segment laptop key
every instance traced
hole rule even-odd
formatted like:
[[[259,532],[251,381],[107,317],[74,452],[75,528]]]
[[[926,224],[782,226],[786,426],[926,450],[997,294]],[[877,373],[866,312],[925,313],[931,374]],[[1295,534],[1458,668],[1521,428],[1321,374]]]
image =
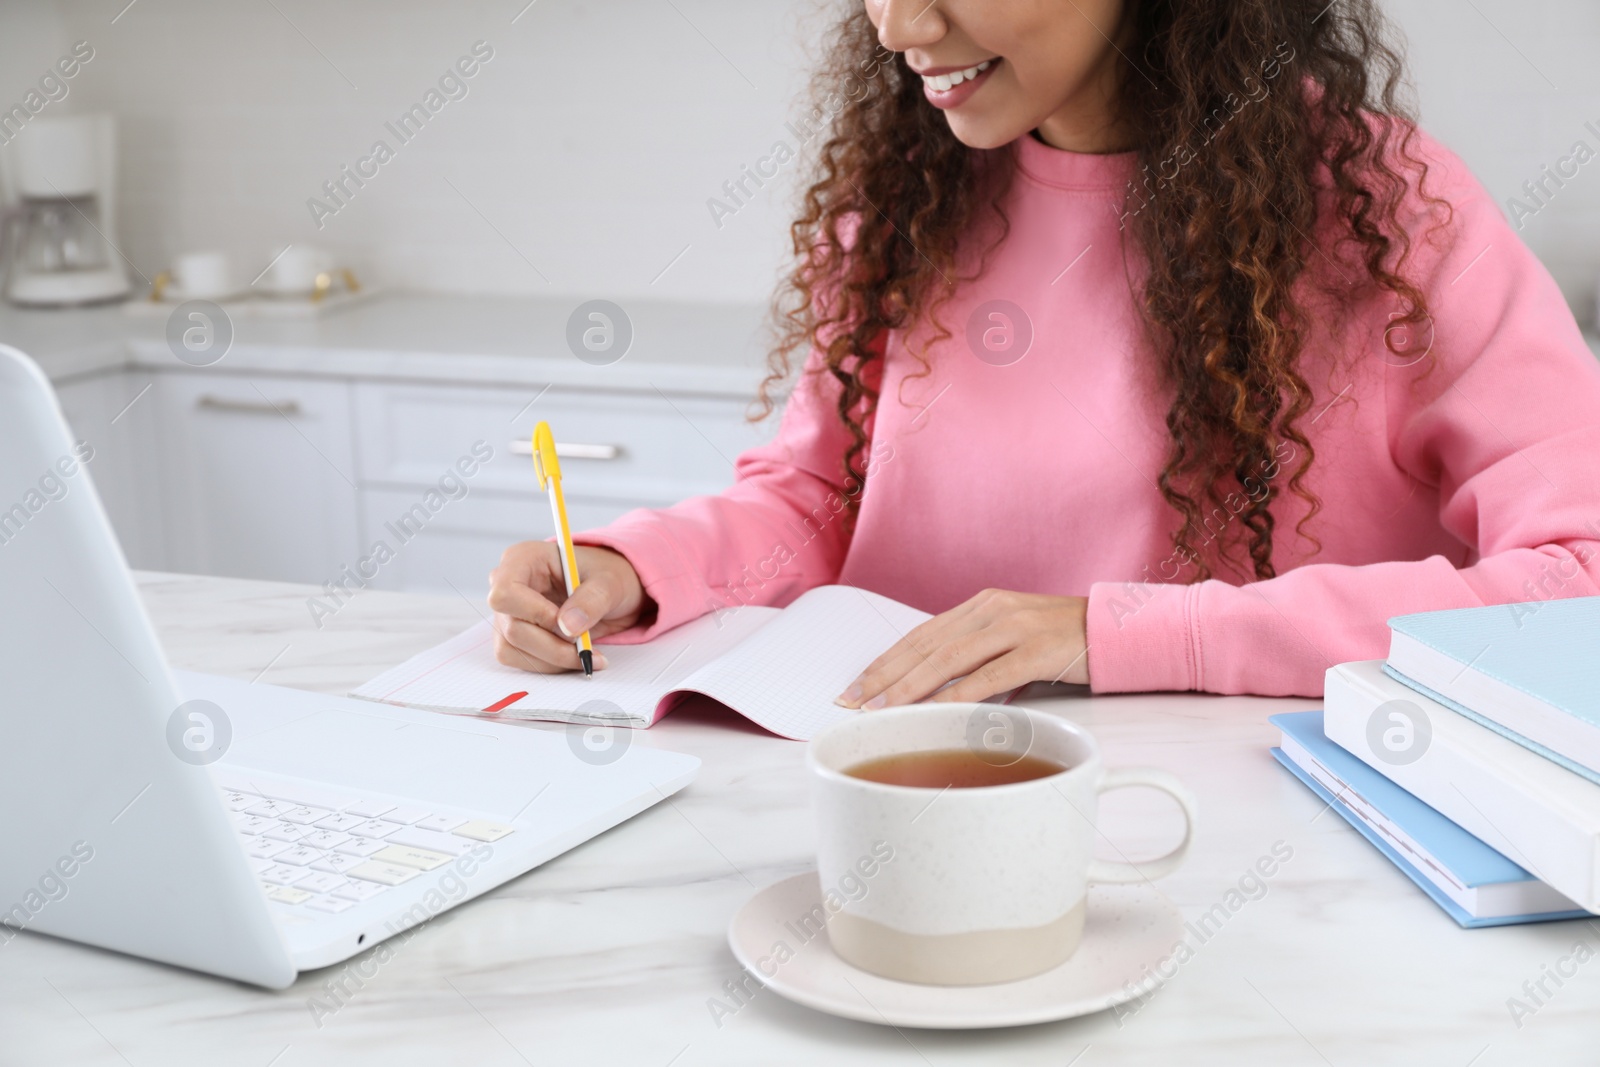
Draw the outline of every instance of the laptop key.
[[[508,825],[496,823],[486,820],[473,820],[451,831],[456,835],[469,838],[476,841],[491,842],[498,841],[514,832],[514,828]]]
[[[225,791],[223,795],[225,805],[230,812],[240,812],[260,802],[260,798],[245,793]]]
[[[323,853],[318,850],[300,845],[292,848],[280,854],[275,858],[278,863],[304,867],[322,858]]]
[[[398,824],[390,823],[379,819],[373,818],[349,828],[351,834],[358,837],[378,839],[386,838],[401,828]]]
[[[257,873],[263,881],[290,887],[305,877],[309,873],[302,868],[280,864],[276,864]]]
[[[385,842],[381,839],[362,839],[358,838],[336,847],[335,851],[340,854],[353,857],[366,858],[385,848]]]
[[[253,835],[260,834],[280,826],[278,820],[255,815],[240,813],[234,813],[233,818],[236,827],[242,834]]]
[[[360,817],[348,814],[338,814],[319,820],[316,824],[316,828],[338,832],[347,832],[353,827],[359,825],[366,820]]]
[[[319,830],[311,833],[303,839],[303,843],[310,847],[316,848],[324,851],[330,851],[354,839],[348,834],[327,830]]]
[[[414,824],[417,828],[437,832],[449,833],[469,820],[461,817],[446,815],[433,815]]]
[[[269,840],[257,837],[252,837],[246,847],[247,854],[252,858],[264,860],[269,860],[292,847],[289,843]]]
[[[315,893],[327,893],[345,884],[348,880],[340,875],[328,872],[314,872],[295,884],[295,888],[309,891]]]
[[[410,846],[454,857],[463,854],[472,847],[470,841],[454,835],[411,827],[405,827],[385,838],[388,844]]]
[[[390,804],[380,801],[360,801],[344,809],[344,813],[370,819],[374,819],[396,809],[396,805]]]
[[[372,857],[374,860],[392,863],[425,871],[431,871],[450,862],[451,856],[409,846],[390,844]]]
[[[291,905],[300,904],[310,899],[312,894],[296,888],[281,885],[271,887],[266,894],[269,899]]]
[[[373,860],[368,860],[345,872],[353,879],[358,879],[390,886],[400,885],[419,875],[420,871],[414,868]]]
[[[305,903],[305,907],[323,912],[336,914],[355,906],[353,901],[327,895],[312,896]]]
[[[332,891],[331,895],[337,898],[358,903],[363,902],[385,891],[385,886],[374,882],[358,881],[353,881]]]
[[[286,823],[279,823],[273,827],[263,832],[261,836],[270,840],[292,843],[298,842],[312,833],[308,828]]]
[[[280,818],[286,812],[297,806],[288,802],[272,800],[261,800],[246,810],[251,814],[275,819]]]
[[[384,821],[407,825],[415,824],[424,819],[430,818],[434,815],[430,810],[418,808],[401,806],[383,813],[381,817]]]
[[[362,863],[366,857],[335,854],[330,854],[322,857],[310,864],[311,870],[337,874],[341,874],[349,869]]]
[[[299,825],[309,825],[335,814],[327,809],[301,806],[285,812],[281,817],[284,821]]]

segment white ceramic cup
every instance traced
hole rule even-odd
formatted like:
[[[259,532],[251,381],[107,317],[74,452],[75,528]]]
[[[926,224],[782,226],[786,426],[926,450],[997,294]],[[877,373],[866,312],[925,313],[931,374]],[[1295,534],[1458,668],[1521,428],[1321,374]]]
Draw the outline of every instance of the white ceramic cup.
[[[906,706],[862,714],[829,727],[809,744],[807,757],[818,837],[818,872],[825,896],[826,927],[835,953],[858,968],[889,978],[926,984],[975,985],[1016,980],[1049,971],[1067,960],[1078,947],[1084,926],[1088,883],[1138,883],[1169,874],[1181,864],[1194,834],[1197,807],[1191,793],[1171,774],[1155,769],[1104,769],[1094,737],[1064,719],[1018,706],[943,703]],[[1179,803],[1186,823],[1182,842],[1166,855],[1134,865],[1094,859],[1098,798],[1101,791],[1141,785],[1165,791]],[[1057,773],[1018,783],[943,790],[884,784],[850,776],[845,771],[867,761],[905,753],[965,749],[996,765],[1030,755],[1064,767]]]
[[[177,256],[174,262],[172,272],[175,287],[184,299],[216,299],[231,295],[236,291],[230,261],[225,253],[213,251],[187,253]]]
[[[315,289],[318,275],[331,269],[332,255],[317,247],[306,245],[291,245],[284,249],[274,249],[271,254],[276,256],[263,279],[265,289],[272,293],[287,296],[302,296],[311,294]]]

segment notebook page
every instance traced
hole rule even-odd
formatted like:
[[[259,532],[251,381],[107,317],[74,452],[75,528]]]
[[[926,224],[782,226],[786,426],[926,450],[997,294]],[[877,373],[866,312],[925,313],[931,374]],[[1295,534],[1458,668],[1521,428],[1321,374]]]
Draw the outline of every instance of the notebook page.
[[[381,674],[354,690],[351,696],[428,710],[476,714],[519,692],[527,693],[498,712],[506,717],[647,726],[653,721],[658,702],[693,672],[781,614],[777,608],[749,607],[715,613],[677,627],[645,644],[625,645],[596,642],[609,664],[589,679],[578,672],[543,675],[500,664],[495,658],[492,623],[489,619]]]
[[[848,586],[824,586],[806,592],[781,611],[780,616],[721,659],[711,661],[684,680],[681,687],[701,692],[735,709],[759,725],[785,737],[806,741],[830,724],[859,714],[833,704],[833,700],[870,662],[931,615],[875,593]],[[730,618],[755,609],[745,607],[729,613]]]

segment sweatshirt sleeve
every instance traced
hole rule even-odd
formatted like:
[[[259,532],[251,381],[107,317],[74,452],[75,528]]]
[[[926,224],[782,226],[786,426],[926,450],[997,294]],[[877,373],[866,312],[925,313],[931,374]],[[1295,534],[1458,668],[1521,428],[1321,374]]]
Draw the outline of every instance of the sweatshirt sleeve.
[[[691,498],[664,509],[634,509],[606,527],[573,535],[577,544],[608,547],[628,558],[657,607],[654,619],[606,639],[618,643],[641,642],[710,611],[747,604],[783,606],[808,589],[837,580],[848,544],[842,466],[851,438],[837,411],[838,383],[821,368],[819,356],[813,351],[789,399],[774,440],[741,454],[735,463],[735,484],[720,494]]]
[[[1600,373],[1554,280],[1516,235],[1474,179],[1458,177],[1451,197],[1454,219],[1409,272],[1427,297],[1434,328],[1434,359],[1406,369],[1376,358],[1357,364],[1384,378],[1363,390],[1364,400],[1384,404],[1389,453],[1399,470],[1438,491],[1440,524],[1469,549],[1460,567],[1441,556],[1360,566],[1306,564],[1268,580],[1236,586],[1217,579],[1188,585],[1137,585],[1138,610],[1126,611],[1129,587],[1101,582],[1090,587],[1087,636],[1091,686],[1095,691],[1196,690],[1225,694],[1321,696],[1325,669],[1337,663],[1387,655],[1389,617],[1412,612],[1592,595],[1600,590]]]

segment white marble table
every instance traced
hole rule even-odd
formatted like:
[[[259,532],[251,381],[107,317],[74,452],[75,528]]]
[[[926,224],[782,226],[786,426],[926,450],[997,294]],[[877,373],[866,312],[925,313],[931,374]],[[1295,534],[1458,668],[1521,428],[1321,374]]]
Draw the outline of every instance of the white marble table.
[[[1201,799],[1201,825],[1190,863],[1160,886],[1191,921],[1221,903],[1255,861],[1280,841],[1294,852],[1256,899],[1243,899],[1206,938],[1190,935],[1193,956],[1135,1010],[1007,1031],[961,1033],[902,1030],[834,1019],[762,993],[718,1026],[709,1005],[740,972],[723,939],[729,918],[753,890],[808,867],[812,841],[799,744],[771,737],[710,706],[684,708],[634,742],[695,753],[705,765],[686,793],[421,929],[319,1027],[308,1002],[340,968],[305,975],[292,989],[274,994],[26,933],[0,949],[0,1065],[423,1065],[612,1064],[685,1067],[700,1064],[1125,1064],[1544,1065],[1600,1063],[1600,962],[1587,962],[1518,1026],[1506,1005],[1580,942],[1600,951],[1600,922],[1461,931],[1368,845],[1271,760],[1268,715],[1309,702],[1165,695],[1101,698],[1075,693],[1026,700],[1087,726],[1102,740],[1110,764],[1153,764],[1181,775]],[[337,694],[476,618],[466,602],[365,591],[319,632],[304,608],[308,587],[152,574],[141,582],[174,665]],[[1135,791],[1107,797],[1103,829],[1132,857],[1163,851],[1177,827],[1162,799]]]

